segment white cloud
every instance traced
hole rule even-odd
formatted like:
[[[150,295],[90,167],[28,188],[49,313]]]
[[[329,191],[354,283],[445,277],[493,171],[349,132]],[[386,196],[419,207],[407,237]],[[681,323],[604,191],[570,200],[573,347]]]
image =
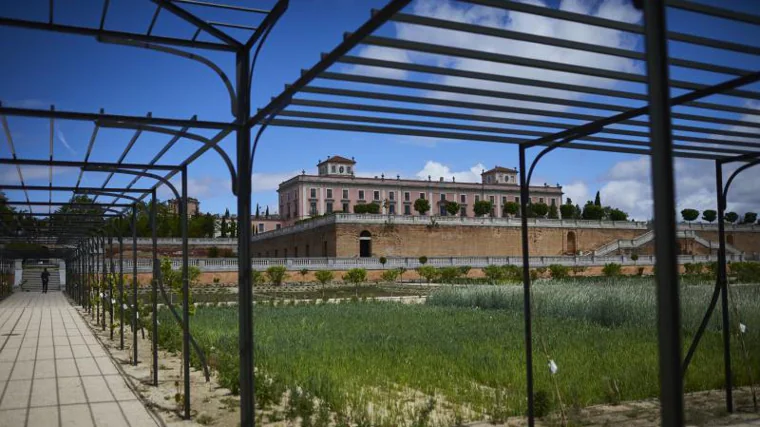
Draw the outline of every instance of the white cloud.
[[[25,183],[29,185],[32,181],[43,180],[48,181],[50,170],[50,166],[21,166],[21,172]],[[20,185],[17,169],[15,165],[0,165],[0,182],[9,184]],[[77,169],[64,167],[53,167],[52,170],[53,176],[57,176],[65,174],[69,174],[77,171]]]
[[[60,142],[67,148],[69,152],[76,155],[77,154],[75,150],[70,146],[65,137],[65,136],[62,131],[58,130],[57,132],[57,136]]]
[[[649,158],[642,156],[634,159],[618,162],[598,178],[599,188],[602,204],[622,209],[638,220],[646,220],[653,217],[652,189]],[[714,161],[710,161],[678,158],[674,163],[676,186],[676,211],[680,212],[683,208],[691,208],[703,211],[707,209],[717,209]],[[749,211],[760,212],[760,196],[757,185],[760,180],[760,166],[744,171],[736,178],[729,191],[727,202],[727,212],[734,211],[741,215]],[[591,198],[591,192],[586,182],[577,181],[563,187],[567,197],[571,197],[575,203],[577,197],[580,205]],[[737,165],[724,166],[724,181],[739,166]],[[587,197],[574,196],[570,194],[586,192]]]
[[[486,168],[481,162],[464,171],[452,171],[450,167],[435,161],[429,160],[421,170],[415,174],[416,178],[427,180],[429,175],[432,180],[439,180],[441,176],[447,181],[451,181],[453,177],[458,182],[480,182],[481,178],[480,174]]]
[[[413,12],[417,15],[555,38],[626,49],[634,49],[639,37],[623,32],[529,14],[479,6],[462,6],[449,1],[423,0],[415,3]],[[599,68],[616,71],[635,72],[641,69],[641,63],[630,59],[495,37],[424,26],[396,23],[395,28],[396,36],[400,39],[466,49],[476,48],[480,51],[575,65],[593,64]],[[509,76],[598,87],[612,87],[616,81],[597,77],[494,62],[413,52],[368,46],[358,53],[363,56],[427,64],[459,70],[467,70]],[[610,0],[602,3],[580,0],[562,0],[558,7],[563,10],[627,22],[639,22],[642,14],[624,0]],[[522,94],[541,95],[570,99],[578,99],[585,95],[572,92],[446,76],[430,77],[428,81],[446,85],[514,92]],[[520,107],[562,110],[569,108],[530,102],[433,91],[423,93],[429,97],[491,103]],[[378,74],[380,69],[359,70],[355,67],[351,71]],[[544,0],[532,0],[533,4],[549,8]],[[394,71],[396,78],[405,78],[406,74]],[[478,113],[493,115],[493,112],[482,111]]]
[[[570,198],[574,204],[577,204],[583,206],[588,199],[589,201],[589,187],[585,182],[581,181],[575,181],[571,183],[564,185],[562,189],[564,193],[565,198]]]

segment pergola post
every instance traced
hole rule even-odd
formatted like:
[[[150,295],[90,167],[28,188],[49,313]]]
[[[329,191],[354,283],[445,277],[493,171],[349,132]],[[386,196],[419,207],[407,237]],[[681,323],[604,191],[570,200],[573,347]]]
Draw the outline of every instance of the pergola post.
[[[729,413],[733,413],[732,383],[730,345],[730,323],[728,301],[728,289],[726,251],[725,234],[725,223],[726,195],[723,184],[723,170],[721,161],[716,161],[715,172],[716,170],[716,190],[717,200],[718,240],[719,244],[718,253],[718,280],[721,290],[722,333],[724,352],[725,392],[726,396],[726,408]]]
[[[681,341],[679,285],[675,212],[675,194],[670,102],[666,15],[665,1],[659,0],[649,0],[644,2],[645,34],[651,145],[651,164],[653,190],[657,299],[661,420],[663,426],[682,426],[684,421],[683,414],[683,391],[681,361]]]
[[[124,350],[124,329],[125,313],[124,306],[125,302],[124,295],[124,263],[123,252],[124,248],[123,241],[123,229],[120,225],[118,235],[119,255],[119,280],[118,284],[119,290],[119,299],[118,299],[120,318],[120,350]],[[120,224],[121,226],[123,218],[120,218]]]
[[[152,269],[151,292],[151,301],[153,313],[152,320],[152,357],[153,385],[158,387],[158,314],[157,291],[158,280],[160,280],[160,266],[157,255],[157,227],[156,223],[157,209],[157,202],[158,204],[155,188],[152,192],[150,212],[151,235],[152,245]]]
[[[133,267],[132,294],[132,320],[131,318],[133,337],[133,365],[137,367],[138,361],[138,291],[137,260],[137,208],[136,204],[132,211],[131,221],[132,223],[132,240],[133,258],[132,263]]]
[[[236,88],[238,100],[237,124],[238,124],[236,141],[238,190],[237,196],[238,266],[238,288],[240,380],[241,414],[241,426],[249,426],[255,424],[253,331],[252,294],[252,270],[250,252],[251,177],[251,163],[250,129],[246,123],[250,114],[249,59],[250,50],[240,49],[236,56]]]
[[[187,168],[183,167],[181,172],[182,190],[181,188],[182,196],[179,204],[182,241],[182,287],[183,293],[182,297],[183,301],[183,350],[184,404],[184,418],[190,419],[190,330],[189,319],[190,315],[189,302],[189,275],[188,270],[189,264],[188,253],[189,249],[188,244],[188,216],[187,201],[188,183]]]

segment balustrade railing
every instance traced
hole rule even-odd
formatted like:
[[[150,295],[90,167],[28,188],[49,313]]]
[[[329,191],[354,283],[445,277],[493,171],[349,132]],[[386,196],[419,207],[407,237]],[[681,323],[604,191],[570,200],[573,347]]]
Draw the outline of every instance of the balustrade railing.
[[[344,270],[354,268],[361,268],[376,270],[405,267],[410,270],[421,266],[418,258],[410,257],[399,257],[397,258],[387,258],[385,265],[381,264],[379,258],[255,258],[251,260],[252,266],[255,270],[265,270],[272,266],[285,266],[288,270],[297,271],[305,268],[311,270]],[[634,261],[629,255],[610,255],[606,256],[534,256],[530,258],[530,267],[546,267],[553,264],[569,266],[602,266],[609,263],[625,265],[654,265],[656,259],[650,255],[641,255]],[[468,266],[476,268],[491,265],[509,265],[522,266],[521,256],[501,256],[499,257],[434,257],[428,258],[426,265],[437,267]],[[188,265],[197,267],[202,271],[238,271],[238,258],[191,258]],[[679,255],[679,263],[683,264],[688,263],[717,261],[717,255]],[[150,272],[152,268],[150,259],[138,259],[138,272]],[[744,254],[727,254],[727,260],[731,262],[745,261]],[[173,269],[180,269],[181,259],[169,259]],[[132,271],[132,260],[124,259],[125,272]]]

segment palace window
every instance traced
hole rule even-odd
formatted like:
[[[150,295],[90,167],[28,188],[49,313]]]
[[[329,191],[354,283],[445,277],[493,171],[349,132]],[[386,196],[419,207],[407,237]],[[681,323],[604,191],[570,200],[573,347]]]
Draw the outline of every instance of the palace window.
[[[480,196],[476,195],[475,196],[475,203],[479,202],[480,200]]]
[[[336,172],[336,167],[337,166],[333,165],[331,167],[331,172],[334,173]]]
[[[327,189],[326,192],[327,199],[332,199],[333,197],[333,190],[331,189]]]
[[[441,201],[445,201],[446,200],[446,196],[445,193],[441,193],[440,195],[440,199]]]
[[[344,213],[348,213],[349,211],[349,203],[343,203],[342,208]]]
[[[374,191],[373,193],[373,197],[375,201],[379,201],[380,199],[380,191]]]
[[[345,201],[346,200],[349,198],[349,190],[347,189],[343,189],[342,192],[342,197]]]
[[[311,198],[315,198],[317,197],[317,193],[315,188],[311,188],[310,191],[310,196]]]
[[[465,202],[466,204],[466,195],[462,194],[461,196],[460,194],[460,202],[464,204]]]
[[[404,195],[404,201],[409,202],[410,200],[410,192],[405,192]]]
[[[344,172],[344,168],[342,165],[339,169],[339,171],[342,175]]]
[[[421,199],[425,199],[425,193],[421,192],[420,194],[419,192],[419,198]]]
[[[461,207],[460,212],[460,216],[462,217],[466,217],[467,215],[466,209],[465,207]]]
[[[326,213],[328,213],[328,214],[333,212],[333,203],[331,202],[327,202],[326,205]]]
[[[261,233],[265,231],[265,225],[263,223],[259,223],[258,226],[258,232]]]
[[[311,202],[310,207],[310,215],[315,216],[313,215],[317,215],[317,203],[315,202]]]
[[[388,193],[389,199],[389,200],[394,201],[395,199],[395,193],[396,192],[392,191]]]
[[[404,205],[404,215],[411,215],[411,209],[410,205]]]
[[[394,215],[395,215],[395,204],[390,204],[389,207],[389,214]]]
[[[358,192],[358,196],[359,200],[365,200],[365,194],[364,190],[359,190]]]
[[[539,203],[544,203],[544,198],[542,197],[540,198],[539,199]]]

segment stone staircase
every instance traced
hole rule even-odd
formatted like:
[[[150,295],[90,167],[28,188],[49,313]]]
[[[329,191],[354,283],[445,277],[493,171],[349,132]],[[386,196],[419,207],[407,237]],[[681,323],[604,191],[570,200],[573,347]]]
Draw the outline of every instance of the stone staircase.
[[[49,278],[48,287],[48,291],[59,291],[61,288],[59,268],[59,264],[27,264],[23,266],[21,290],[27,292],[42,292],[42,285],[41,274],[46,267],[50,274]]]
[[[604,256],[622,249],[631,249],[640,247],[654,239],[654,231],[651,230],[633,239],[621,239],[613,241],[602,246],[593,251],[593,256]],[[697,243],[712,250],[717,250],[719,246],[719,242],[708,240],[699,236],[694,230],[678,230],[676,234],[678,239],[692,239]],[[726,244],[726,253],[738,255],[743,253],[732,245]]]

